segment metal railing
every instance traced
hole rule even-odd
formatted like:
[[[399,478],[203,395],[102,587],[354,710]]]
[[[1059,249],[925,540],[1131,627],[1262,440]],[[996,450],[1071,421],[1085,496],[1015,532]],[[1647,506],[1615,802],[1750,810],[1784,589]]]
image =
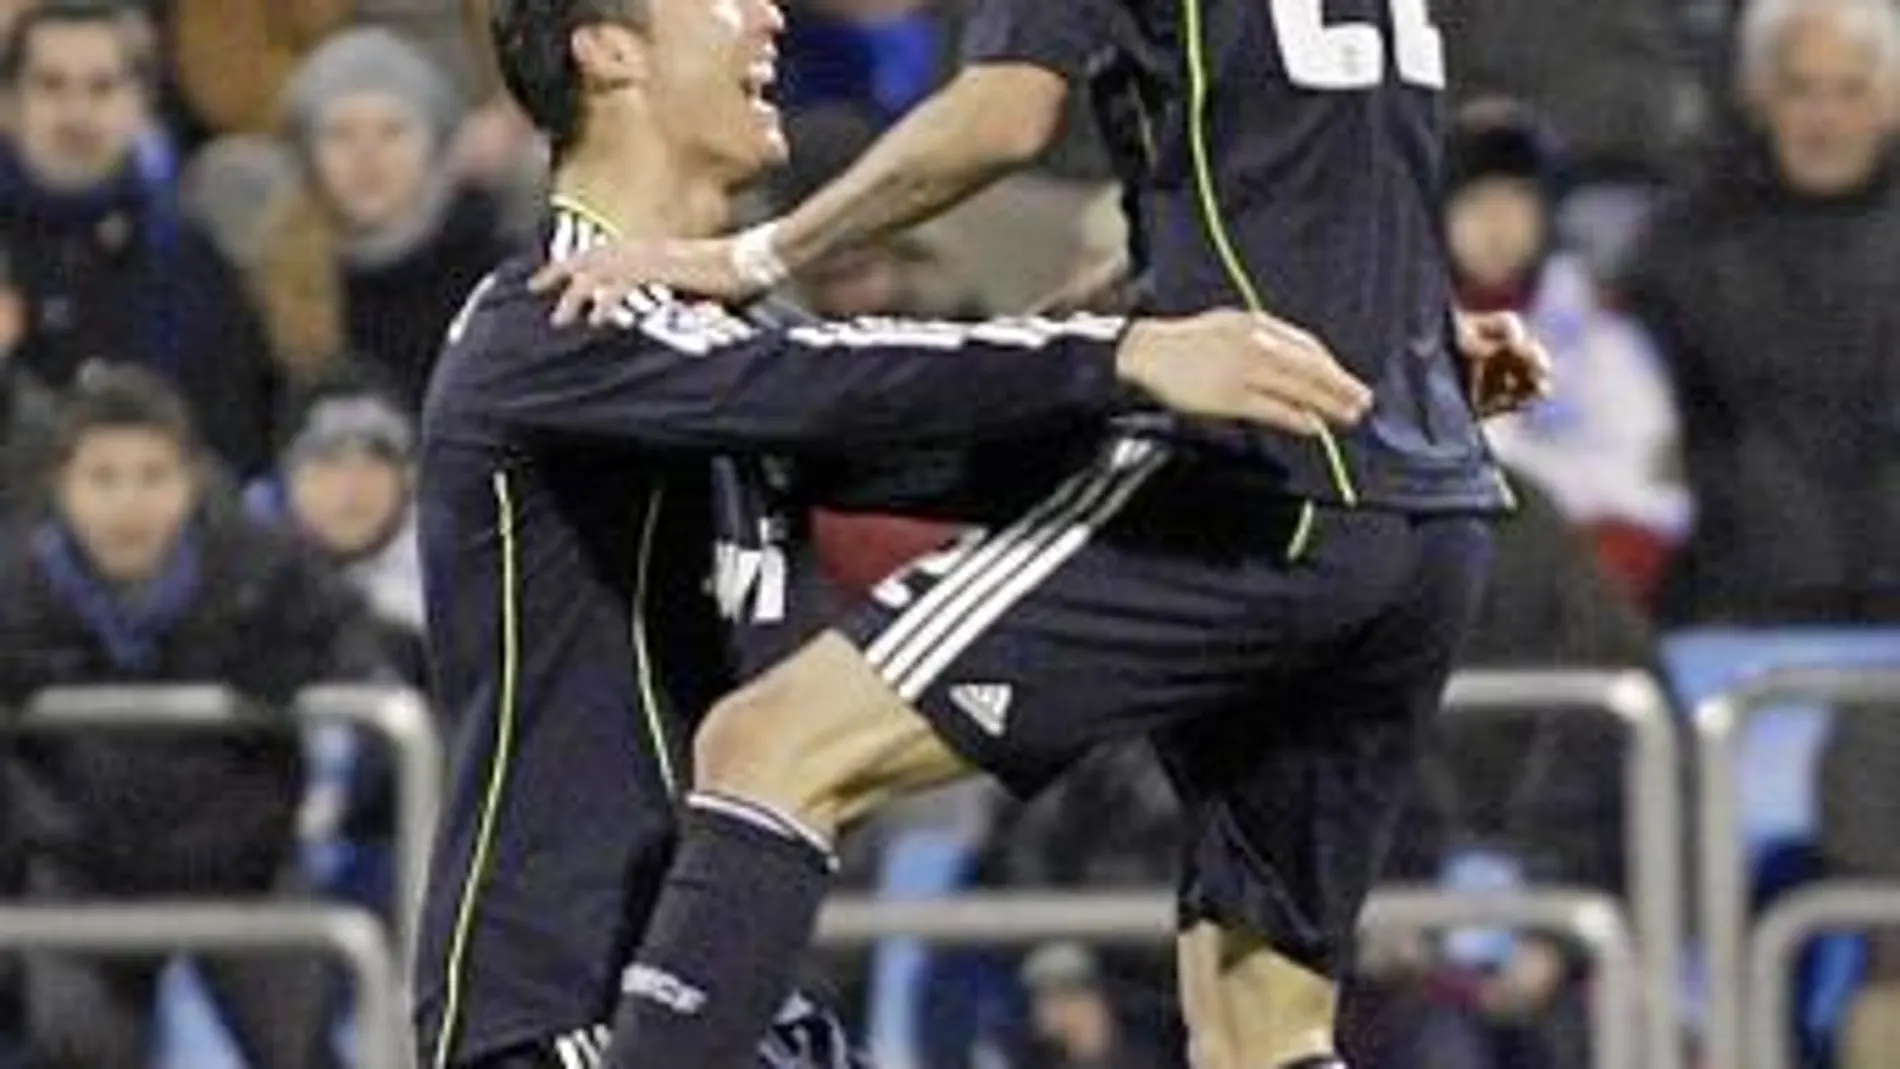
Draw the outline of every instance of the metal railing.
[[[1463,926],[1510,927],[1563,933],[1584,947],[1595,967],[1596,989],[1592,1002],[1592,1069],[1628,1069],[1639,1064],[1644,971],[1617,900],[1598,893],[1556,890],[1493,895],[1466,895],[1427,890],[1390,889],[1374,893],[1361,920],[1363,931],[1393,933],[1441,931]],[[859,897],[837,898],[827,904],[820,921],[819,940],[831,945],[860,945],[891,937],[912,937],[939,944],[1026,944],[1058,939],[1147,944],[1170,941],[1175,935],[1176,897],[1171,891],[1090,895],[1015,893],[961,895],[937,900],[888,900]]]
[[[189,903],[112,906],[0,906],[0,950],[61,952],[107,956],[180,952],[199,953],[322,952],[344,963],[354,981],[363,1069],[406,1069],[411,1062],[396,968],[381,923],[362,910],[340,907]]]
[[[1815,936],[1826,932],[1881,927],[1900,927],[1900,887],[1890,884],[1831,882],[1788,893],[1759,919],[1748,950],[1745,1043],[1750,1058],[1748,1069],[1792,1069],[1796,1062],[1790,1039],[1795,962],[1804,945]]]
[[[407,958],[428,866],[428,852],[442,786],[442,754],[432,718],[418,694],[399,688],[356,686],[318,686],[303,691],[292,704],[291,716],[274,720],[224,687],[212,686],[52,687],[35,695],[13,726],[20,731],[123,730],[163,728],[228,732],[280,724],[291,729],[324,724],[344,724],[369,730],[385,740],[392,750],[396,772],[396,944]]]
[[[1707,988],[1706,1060],[1711,1069],[1742,1069],[1746,1064],[1744,1038],[1764,1025],[1760,1020],[1745,1023],[1743,1015],[1748,998],[1747,980],[1749,880],[1743,840],[1742,817],[1735,749],[1746,726],[1756,713],[1773,705],[1790,703],[1859,704],[1900,704],[1900,669],[1837,669],[1803,668],[1777,671],[1702,703],[1695,711],[1697,780],[1699,793],[1700,912],[1706,958]]]
[[[1685,895],[1679,753],[1671,709],[1658,683],[1646,672],[1461,671],[1453,678],[1445,703],[1445,715],[1459,717],[1555,709],[1594,711],[1618,718],[1629,734],[1623,777],[1625,850],[1630,872],[1629,910],[1637,946],[1646,968],[1641,971],[1645,1064],[1652,1069],[1675,1069],[1685,1061],[1681,1039],[1679,979],[1683,973]]]

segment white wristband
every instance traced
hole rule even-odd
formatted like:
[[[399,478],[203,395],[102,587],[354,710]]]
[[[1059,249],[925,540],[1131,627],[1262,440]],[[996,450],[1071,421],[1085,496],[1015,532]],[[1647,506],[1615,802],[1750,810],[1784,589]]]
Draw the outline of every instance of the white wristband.
[[[774,248],[774,241],[779,228],[779,223],[773,220],[748,229],[737,235],[733,242],[731,254],[731,265],[736,274],[748,285],[761,290],[769,290],[784,282],[792,272]]]

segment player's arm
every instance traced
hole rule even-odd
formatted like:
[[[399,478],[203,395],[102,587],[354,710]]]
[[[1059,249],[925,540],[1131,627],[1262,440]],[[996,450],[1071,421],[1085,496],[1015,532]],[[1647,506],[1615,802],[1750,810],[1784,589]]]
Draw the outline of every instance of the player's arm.
[[[1065,110],[1068,86],[1061,74],[1024,61],[971,65],[897,124],[850,169],[778,222],[771,233],[772,252],[788,271],[796,271],[829,254],[915,225],[942,213],[1038,157],[1056,136]]]
[[[964,70],[892,128],[849,170],[786,216],[727,239],[618,243],[548,267],[534,280],[537,291],[561,293],[554,321],[567,324],[590,312],[601,322],[614,302],[639,283],[650,282],[728,300],[749,299],[827,254],[918,224],[945,211],[1041,155],[1061,128],[1070,84],[1084,75],[1090,58],[1106,44],[1105,16],[1097,0],[983,0],[966,30]]]
[[[628,329],[537,329],[533,344],[516,346],[473,364],[469,402],[486,417],[531,430],[600,434],[663,448],[821,453],[876,446],[930,446],[1014,437],[1101,419],[1134,405],[1157,403],[1192,415],[1263,423],[1299,434],[1317,433],[1320,419],[1346,426],[1360,419],[1371,401],[1369,390],[1345,373],[1315,339],[1267,319],[1239,312],[1216,312],[1181,321],[1127,321],[1092,317],[957,324],[907,321],[827,322],[763,331],[730,317],[697,322],[689,309],[662,305]],[[539,321],[539,302],[515,307]]]

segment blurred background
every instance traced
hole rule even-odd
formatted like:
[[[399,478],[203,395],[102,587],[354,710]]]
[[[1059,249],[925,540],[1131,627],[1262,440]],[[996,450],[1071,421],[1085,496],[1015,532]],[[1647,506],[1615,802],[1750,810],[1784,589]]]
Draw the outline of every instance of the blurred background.
[[[1345,1038],[1360,1069],[1566,1069],[1591,1065],[1710,1066],[1900,1067],[1900,860],[1900,13],[1884,0],[1436,0],[1454,73],[1443,228],[1464,303],[1522,312],[1555,355],[1560,396],[1493,429],[1523,501],[1389,877],[1394,895],[1367,930]],[[0,0],[0,793],[0,897],[37,906],[148,900],[338,905],[399,933],[414,829],[448,725],[423,716],[394,743],[314,700],[312,687],[353,682],[358,720],[423,682],[420,574],[411,509],[417,409],[441,333],[473,282],[534,231],[545,176],[542,147],[496,85],[475,0]],[[1183,1065],[1163,910],[1174,867],[1176,804],[1145,749],[1103,753],[1034,806],[1014,806],[981,786],[927,800],[854,839],[835,944],[812,965],[888,1069],[1163,1069]],[[9,954],[0,965],[0,1065],[197,1069],[356,1064],[370,1027],[337,969],[310,955],[157,954]],[[1107,158],[1079,111],[1047,159],[917,233],[831,257],[792,281],[793,294],[822,315],[1014,313],[1093,275],[1125,241]],[[781,79],[794,155],[751,210],[780,212],[820,187],[953,73],[966,0],[791,0]],[[892,519],[824,516],[821,555],[840,598],[952,533]],[[943,909],[877,914],[878,905],[1002,893],[989,914],[1050,917],[1046,938]],[[1087,923],[1074,895],[1110,895]]]

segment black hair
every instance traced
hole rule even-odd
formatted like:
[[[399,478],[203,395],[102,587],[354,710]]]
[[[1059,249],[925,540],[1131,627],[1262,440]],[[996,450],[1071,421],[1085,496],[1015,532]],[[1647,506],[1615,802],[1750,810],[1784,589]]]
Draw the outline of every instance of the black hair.
[[[1456,112],[1449,127],[1447,140],[1446,183],[1449,191],[1486,178],[1512,178],[1531,182],[1543,188],[1547,196],[1554,195],[1563,166],[1562,149],[1537,112],[1513,99],[1495,97],[1476,100]]]
[[[146,430],[174,442],[189,459],[196,456],[198,441],[196,428],[186,402],[166,381],[151,372],[132,366],[99,365],[86,369],[75,384],[62,407],[51,465],[56,470],[69,462],[89,435],[100,430]]]
[[[48,0],[40,4],[28,7],[14,22],[0,51],[0,82],[13,87],[23,71],[34,33],[47,26],[94,26],[114,32],[119,38],[130,72],[141,88],[150,90],[156,79],[156,57],[136,37],[128,20],[136,15],[122,3],[111,0]]]
[[[614,23],[642,26],[646,16],[646,0],[491,0],[489,27],[502,82],[536,127],[549,138],[556,160],[565,154],[580,134],[583,118],[585,87],[571,43],[574,32],[593,23]]]

